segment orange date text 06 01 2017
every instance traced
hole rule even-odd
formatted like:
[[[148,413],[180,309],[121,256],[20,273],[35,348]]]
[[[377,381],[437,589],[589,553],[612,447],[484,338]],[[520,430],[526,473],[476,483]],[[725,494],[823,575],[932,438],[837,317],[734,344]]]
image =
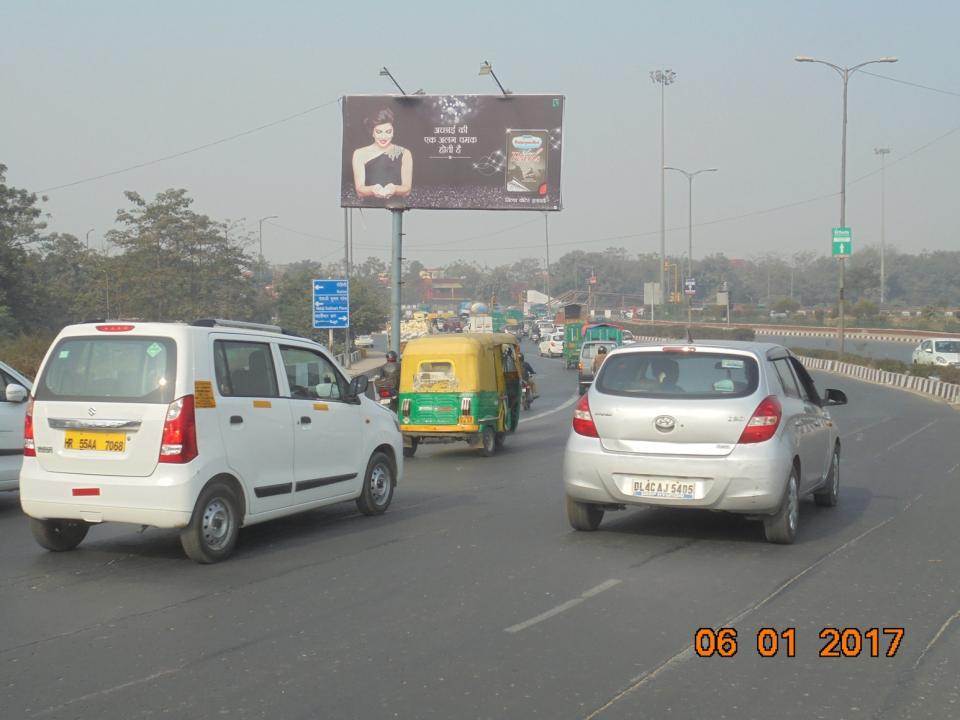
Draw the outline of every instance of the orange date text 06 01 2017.
[[[878,658],[882,652],[885,657],[895,657],[906,631],[901,627],[870,628],[866,629],[825,627],[819,633],[819,638],[823,641],[818,656],[823,658],[868,656]],[[738,631],[733,628],[699,628],[694,635],[694,650],[699,657],[720,657],[727,658],[735,656],[739,649]],[[758,655],[767,658],[779,656],[796,657],[797,629],[792,627],[781,630],[765,627],[758,630],[755,637],[755,648]]]

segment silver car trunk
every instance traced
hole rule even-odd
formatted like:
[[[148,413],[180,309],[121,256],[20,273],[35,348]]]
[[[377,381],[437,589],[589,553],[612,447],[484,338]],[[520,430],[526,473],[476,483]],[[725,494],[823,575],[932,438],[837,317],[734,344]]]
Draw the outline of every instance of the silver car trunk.
[[[759,381],[759,367],[753,355],[727,350],[698,349],[696,353],[667,353],[654,349],[615,355],[607,360],[589,396],[590,407],[603,449],[615,452],[662,455],[726,456],[732,452],[757,406],[764,396]],[[682,370],[668,391],[652,370],[652,365],[673,360]],[[619,371],[624,377],[642,374],[641,380],[621,381],[616,378]],[[656,355],[664,359],[651,363]]]

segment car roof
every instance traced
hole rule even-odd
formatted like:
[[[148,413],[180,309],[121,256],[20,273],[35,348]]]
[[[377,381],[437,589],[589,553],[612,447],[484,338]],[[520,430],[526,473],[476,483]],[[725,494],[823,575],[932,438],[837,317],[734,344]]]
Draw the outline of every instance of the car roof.
[[[182,322],[149,322],[118,320],[109,320],[68,325],[61,330],[59,337],[90,336],[88,335],[121,336],[156,335],[182,336],[186,334],[207,334],[213,332],[255,336],[260,337],[268,336],[275,339],[282,339],[288,341],[301,341],[318,345],[318,342],[295,334],[263,328],[249,327],[240,327],[229,325],[201,325]],[[100,331],[96,327],[105,325],[133,325],[130,331],[112,333]]]
[[[789,349],[776,343],[749,341],[721,340],[705,340],[689,343],[683,340],[664,339],[658,342],[648,341],[640,341],[631,345],[618,347],[614,352],[618,354],[626,352],[646,350],[658,347],[673,347],[690,345],[698,349],[709,350],[732,350],[752,353],[760,357],[766,357],[780,354],[791,355]]]

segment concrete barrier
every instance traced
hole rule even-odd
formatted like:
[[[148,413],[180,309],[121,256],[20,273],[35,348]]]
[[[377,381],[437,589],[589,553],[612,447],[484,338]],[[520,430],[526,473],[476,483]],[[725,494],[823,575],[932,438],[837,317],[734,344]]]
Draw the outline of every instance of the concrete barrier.
[[[932,378],[915,376],[887,371],[856,364],[827,359],[798,356],[805,367],[833,373],[872,383],[908,390],[953,404],[960,404],[960,385],[941,381]],[[671,341],[670,339],[648,336],[635,336],[637,341],[662,344]]]

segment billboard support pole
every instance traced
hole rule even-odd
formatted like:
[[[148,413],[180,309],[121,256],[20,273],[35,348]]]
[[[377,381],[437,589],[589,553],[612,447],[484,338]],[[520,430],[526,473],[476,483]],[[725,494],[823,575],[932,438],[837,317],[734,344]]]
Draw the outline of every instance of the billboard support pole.
[[[399,354],[400,348],[401,296],[402,261],[402,217],[403,209],[392,208],[392,238],[391,255],[392,259],[391,274],[391,329],[390,348]]]
[[[344,274],[349,282],[351,271],[350,248],[349,217],[351,210],[344,207]],[[350,358],[351,346],[351,330],[349,324],[345,327],[344,367],[349,368],[351,364]]]

